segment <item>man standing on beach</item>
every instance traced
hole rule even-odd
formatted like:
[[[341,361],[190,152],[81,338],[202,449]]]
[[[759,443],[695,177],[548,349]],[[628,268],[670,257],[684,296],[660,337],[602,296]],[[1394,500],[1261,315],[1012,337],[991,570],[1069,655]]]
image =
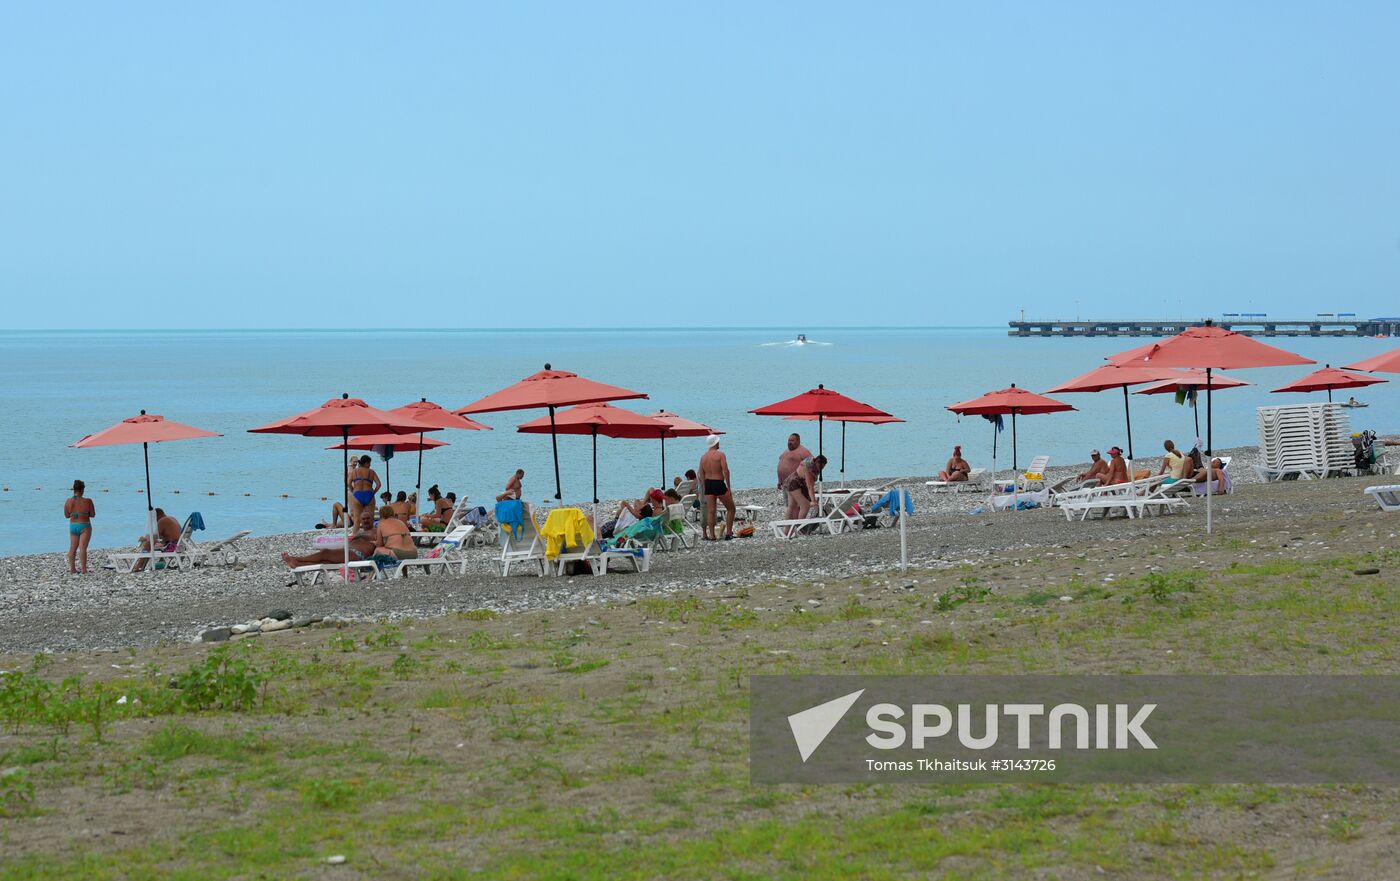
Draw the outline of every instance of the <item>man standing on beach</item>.
[[[702,528],[703,540],[716,541],[715,526],[717,501],[723,503],[727,512],[724,540],[732,539],[736,509],[733,499],[730,473],[726,455],[719,450],[720,439],[716,434],[707,437],[707,451],[702,457],[699,464],[700,489],[703,494],[704,514]]]
[[[804,460],[812,458],[812,453],[801,444],[800,437],[797,433],[791,433],[788,438],[786,450],[780,454],[777,468],[778,478],[778,488],[786,501],[786,491],[785,487],[789,479],[797,470],[799,466]]]

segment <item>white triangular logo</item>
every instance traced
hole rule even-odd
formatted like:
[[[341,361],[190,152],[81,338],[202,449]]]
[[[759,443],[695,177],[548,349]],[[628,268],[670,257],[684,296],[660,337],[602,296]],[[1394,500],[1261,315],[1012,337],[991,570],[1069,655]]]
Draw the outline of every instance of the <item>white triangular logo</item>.
[[[822,743],[851,707],[866,690],[862,689],[786,717],[788,721],[802,760],[804,764],[810,756]]]

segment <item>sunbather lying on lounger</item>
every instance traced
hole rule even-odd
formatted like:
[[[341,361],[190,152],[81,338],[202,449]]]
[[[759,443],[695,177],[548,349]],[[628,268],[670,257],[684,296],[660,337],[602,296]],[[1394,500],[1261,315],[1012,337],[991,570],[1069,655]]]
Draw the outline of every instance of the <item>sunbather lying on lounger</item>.
[[[379,535],[374,526],[374,511],[369,507],[361,512],[358,530],[350,538],[348,558],[351,562],[369,559],[380,544]],[[285,552],[280,556],[290,569],[308,565],[342,563],[346,557],[345,550],[337,548],[320,550],[308,555],[293,556]]]
[[[1226,491],[1226,486],[1223,462],[1219,457],[1211,458],[1211,471],[1210,480],[1216,481],[1214,495],[1223,495]],[[1206,469],[1202,468],[1195,473],[1194,482],[1204,484],[1207,480]]]

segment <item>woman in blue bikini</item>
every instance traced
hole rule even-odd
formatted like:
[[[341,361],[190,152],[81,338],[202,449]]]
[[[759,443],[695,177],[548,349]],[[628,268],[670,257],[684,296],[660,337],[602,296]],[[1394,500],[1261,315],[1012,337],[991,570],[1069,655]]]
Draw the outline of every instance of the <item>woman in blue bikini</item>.
[[[70,546],[67,556],[70,574],[79,574],[79,568],[75,563],[80,562],[82,575],[88,573],[87,552],[92,534],[91,519],[95,514],[95,506],[91,499],[84,497],[85,485],[82,480],[75,480],[73,486],[73,496],[64,503],[64,514],[69,522],[69,536]]]
[[[351,522],[359,523],[361,512],[367,508],[373,513],[375,495],[381,484],[380,478],[370,466],[371,461],[369,456],[360,456],[357,467],[352,468],[347,476],[347,485],[351,494],[351,504],[350,508]]]

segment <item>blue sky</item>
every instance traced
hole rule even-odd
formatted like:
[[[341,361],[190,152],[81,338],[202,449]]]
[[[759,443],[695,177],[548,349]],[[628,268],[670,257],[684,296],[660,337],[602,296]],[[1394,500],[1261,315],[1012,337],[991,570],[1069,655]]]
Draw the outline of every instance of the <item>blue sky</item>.
[[[1390,313],[1400,278],[1400,117],[1395,111],[1400,3],[1274,3],[677,3],[211,4],[9,3],[0,8],[0,274],[5,327],[302,327],[998,324],[1016,315],[1134,317],[1229,311]]]

